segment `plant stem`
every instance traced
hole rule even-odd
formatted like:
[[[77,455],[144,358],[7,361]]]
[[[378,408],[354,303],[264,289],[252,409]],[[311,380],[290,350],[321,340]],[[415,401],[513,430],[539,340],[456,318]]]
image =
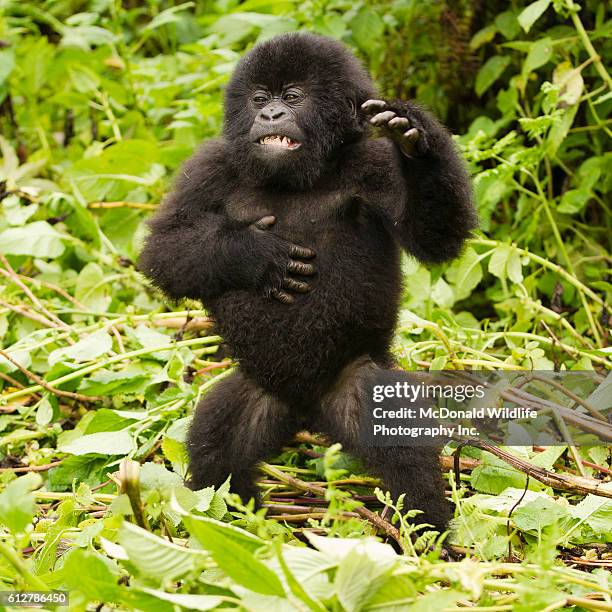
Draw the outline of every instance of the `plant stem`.
[[[47,591],[49,590],[48,585],[39,578],[30,572],[26,566],[22,558],[11,548],[4,543],[0,541],[0,553],[19,574],[30,587],[36,590]]]
[[[180,341],[170,345],[149,348],[145,348],[119,354],[115,356],[74,371],[61,377],[48,382],[48,387],[54,387],[75,379],[117,362],[152,353],[173,350],[177,348],[201,345],[220,343],[222,339],[218,336],[209,336],[206,337]],[[40,385],[35,385],[0,397],[0,401],[5,402],[39,391],[44,388]]]

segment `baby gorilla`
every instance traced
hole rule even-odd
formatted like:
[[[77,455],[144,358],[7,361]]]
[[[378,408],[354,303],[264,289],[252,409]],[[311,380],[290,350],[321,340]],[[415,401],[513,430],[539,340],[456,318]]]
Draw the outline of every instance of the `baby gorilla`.
[[[318,36],[303,33],[278,36],[253,48],[239,63],[227,88],[223,137],[206,143],[184,166],[173,191],[153,220],[139,266],[171,298],[192,297],[203,301],[240,366],[208,392],[197,408],[188,441],[192,488],[221,484],[231,472],[233,489],[246,500],[257,495],[254,479],[254,464],[278,451],[302,428],[326,433],[380,477],[395,498],[405,492],[407,507],[424,511],[424,520],[443,530],[449,517],[435,448],[365,446],[359,434],[360,416],[366,408],[365,395],[378,375],[395,367],[390,352],[401,294],[400,247],[423,262],[441,262],[456,257],[475,223],[469,179],[447,132],[433,117],[412,103],[378,101],[372,81],[355,57],[340,43]],[[382,138],[367,139],[368,123],[381,129]]]

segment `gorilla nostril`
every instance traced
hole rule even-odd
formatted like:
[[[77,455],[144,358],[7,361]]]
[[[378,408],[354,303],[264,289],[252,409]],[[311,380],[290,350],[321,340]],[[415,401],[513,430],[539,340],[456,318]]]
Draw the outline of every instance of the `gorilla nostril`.
[[[260,114],[261,118],[267,121],[275,121],[284,117],[286,113],[283,109],[277,109],[274,108],[262,110]]]

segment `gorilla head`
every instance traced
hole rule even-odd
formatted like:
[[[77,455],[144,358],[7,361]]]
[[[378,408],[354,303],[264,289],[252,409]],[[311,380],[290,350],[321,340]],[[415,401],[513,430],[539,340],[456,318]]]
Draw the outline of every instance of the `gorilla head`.
[[[366,127],[366,119],[358,110],[363,102],[375,96],[375,88],[368,74],[352,54],[340,43],[312,34],[294,33],[277,37],[254,47],[239,63],[227,88],[225,106],[224,135],[231,147],[235,169],[242,175],[256,178],[264,182],[302,188],[311,186],[339,147],[363,137]]]

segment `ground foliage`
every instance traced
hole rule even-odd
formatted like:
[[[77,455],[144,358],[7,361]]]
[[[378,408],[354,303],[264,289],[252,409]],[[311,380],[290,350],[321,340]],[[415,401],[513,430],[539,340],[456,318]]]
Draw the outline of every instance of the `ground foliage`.
[[[606,68],[611,24],[605,3],[540,0],[532,3],[303,0],[225,0],[185,2],[90,0],[0,1],[0,443],[0,589],[69,589],[75,611],[101,602],[124,609],[369,610],[550,610],[562,608],[611,610],[612,473],[609,447],[507,448],[519,465],[478,449],[463,449],[459,487],[447,452],[448,490],[457,506],[450,562],[436,534],[406,522],[413,513],[375,488],[377,483],[331,442],[304,434],[262,470],[261,484],[270,513],[253,512],[224,488],[191,492],[181,484],[186,472],[184,434],[193,405],[232,365],[218,353],[220,341],[198,303],[169,304],[147,286],[134,267],[149,212],[158,205],[176,168],[201,140],[220,132],[222,88],[242,52],[257,40],[302,27],[347,41],[367,64],[386,95],[415,97],[431,107],[453,127],[473,174],[482,230],[453,265],[428,269],[405,259],[406,290],[396,344],[398,358],[406,368],[597,369],[603,376],[612,364],[609,343],[611,214],[609,197],[612,82]],[[530,464],[569,479],[564,491],[524,475]],[[381,539],[404,549],[402,557]]]

